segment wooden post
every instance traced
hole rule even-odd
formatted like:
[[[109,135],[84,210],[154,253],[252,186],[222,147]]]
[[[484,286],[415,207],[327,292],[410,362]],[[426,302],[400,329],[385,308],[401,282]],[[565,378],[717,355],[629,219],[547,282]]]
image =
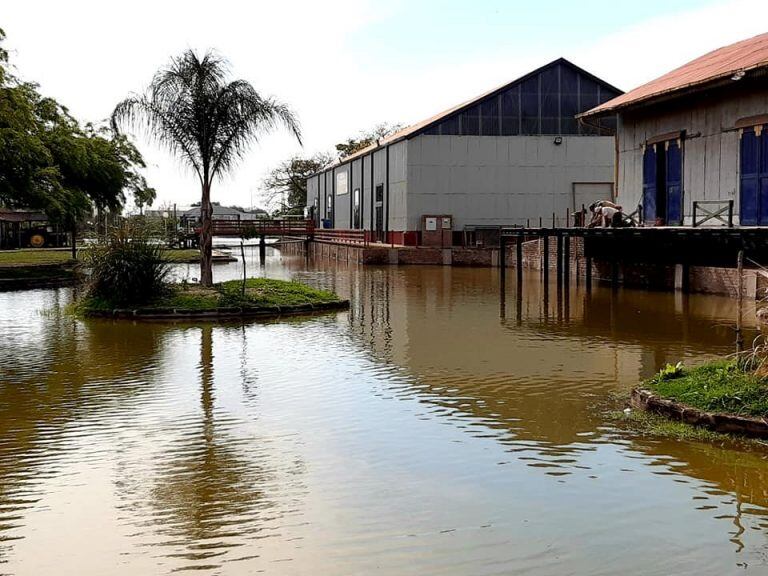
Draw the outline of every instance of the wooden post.
[[[242,288],[241,292],[243,297],[245,296],[247,276],[246,269],[246,261],[244,249],[244,243],[241,237],[240,245],[240,249],[243,266],[243,277]]]
[[[552,215],[552,227],[553,229],[556,228],[556,219],[555,212],[553,212]]]
[[[543,270],[543,277],[545,285],[545,290],[548,282],[549,274],[549,235],[545,233],[543,236],[543,262],[542,266]]]
[[[518,235],[517,239],[516,248],[516,267],[517,279],[519,285],[522,281],[523,269],[523,235]]]
[[[587,293],[591,292],[592,284],[592,258],[589,256],[585,256],[585,260],[586,260],[585,264],[586,286]]]
[[[261,234],[259,241],[259,250],[260,266],[264,267],[266,263],[266,248],[265,235]]]
[[[611,261],[611,277],[612,287],[615,291],[618,287],[618,262],[614,257]]]
[[[500,246],[498,264],[500,268],[500,277],[503,283],[505,279],[506,269],[506,257],[505,259],[506,251],[506,238],[502,235],[499,242]]]
[[[71,230],[71,255],[73,260],[77,258],[76,239],[76,225],[74,223]],[[21,234],[19,232],[18,237],[21,238]]]
[[[567,285],[570,279],[570,236],[566,234],[563,238],[564,247],[563,256],[564,278],[564,283]]]
[[[558,287],[562,281],[563,269],[563,238],[561,234],[556,234],[556,276]]]
[[[738,253],[737,262],[737,295],[738,299],[737,312],[736,339],[736,345],[737,353],[741,353],[743,349],[742,318],[743,320],[743,269],[744,251],[740,250]]]

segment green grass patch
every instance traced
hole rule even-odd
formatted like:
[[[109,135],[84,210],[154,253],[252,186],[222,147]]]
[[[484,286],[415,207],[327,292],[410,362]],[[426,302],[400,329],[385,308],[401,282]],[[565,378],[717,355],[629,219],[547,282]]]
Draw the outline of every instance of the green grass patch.
[[[251,310],[260,308],[287,307],[302,305],[314,305],[341,302],[340,298],[332,292],[313,288],[298,282],[259,278],[246,280],[245,294],[242,290],[242,281],[234,280],[221,283],[211,288],[204,288],[197,285],[167,285],[167,291],[146,303],[134,307],[146,309],[156,308],[166,309],[213,310],[220,308],[228,308],[233,307]],[[87,296],[78,304],[75,311],[86,316],[89,311],[106,311],[118,308],[105,299]]]
[[[242,281],[238,280],[227,281],[217,286],[221,296],[222,305],[229,306],[263,307],[278,306],[292,306],[299,305],[337,302],[341,299],[331,291],[320,290],[298,282],[259,278],[253,278],[246,281],[245,295],[242,291]]]
[[[43,249],[28,249],[0,250],[0,268],[40,266],[45,266],[55,264],[64,264],[72,262],[70,249]]]
[[[664,398],[679,402],[709,412],[722,412],[740,415],[761,416],[768,415],[768,379],[743,369],[736,360],[722,360],[691,368],[682,368],[678,370],[663,370],[653,378],[645,382],[644,386]]]
[[[163,255],[169,262],[178,263],[190,263],[199,262],[200,258],[200,252],[196,249],[171,249],[164,251]]]

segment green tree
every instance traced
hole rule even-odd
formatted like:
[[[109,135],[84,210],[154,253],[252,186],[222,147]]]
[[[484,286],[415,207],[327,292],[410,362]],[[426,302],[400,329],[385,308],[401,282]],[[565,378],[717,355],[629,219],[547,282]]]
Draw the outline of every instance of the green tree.
[[[369,130],[361,133],[355,138],[349,138],[344,142],[336,144],[335,148],[341,157],[344,158],[353,154],[374,144],[380,140],[404,128],[401,124],[396,124],[382,123]]]
[[[7,71],[8,53],[0,47],[0,203],[12,207],[23,207],[44,210],[51,220],[72,227],[93,208],[120,211],[125,199],[125,190],[148,188],[140,170],[145,167],[139,151],[124,136],[115,136],[109,131],[88,125],[83,129],[69,111],[53,99],[41,96],[35,84],[21,81]],[[4,40],[4,33],[0,29],[0,41]]]
[[[309,176],[319,172],[332,164],[333,159],[329,154],[321,153],[308,158],[296,156],[282,162],[266,177],[263,183],[267,201],[272,204],[279,203],[277,214],[282,215],[288,214],[297,215],[302,214],[307,202],[307,194],[306,181]]]
[[[211,190],[213,182],[220,176],[233,170],[238,161],[242,159],[253,142],[280,125],[285,126],[300,142],[300,131],[297,119],[287,106],[270,98],[263,97],[245,80],[228,81],[228,66],[226,61],[210,52],[200,58],[193,50],[188,50],[179,57],[172,59],[168,67],[157,72],[145,94],[131,96],[117,105],[112,115],[112,124],[115,129],[128,126],[144,131],[157,142],[171,151],[192,167],[201,184],[201,285],[212,286],[212,251]]]

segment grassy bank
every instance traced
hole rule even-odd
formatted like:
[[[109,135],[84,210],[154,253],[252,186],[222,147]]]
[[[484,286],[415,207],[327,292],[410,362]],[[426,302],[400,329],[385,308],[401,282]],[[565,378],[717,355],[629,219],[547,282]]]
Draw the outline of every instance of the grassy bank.
[[[65,265],[70,265],[75,262],[71,257],[71,252],[70,248],[60,249],[41,248],[43,249],[26,249],[0,250],[0,269],[11,268],[26,268],[38,266]],[[173,249],[164,251],[164,256],[172,263],[198,262],[200,257],[199,250],[195,249]],[[87,248],[78,248],[78,261],[85,258]]]
[[[27,267],[40,266],[48,266],[58,264],[66,264],[72,262],[70,249],[44,249],[28,249],[0,250],[0,269],[5,268]]]
[[[652,391],[663,398],[671,400],[708,412],[718,412],[734,414],[742,416],[768,416],[768,379],[757,375],[750,371],[746,371],[734,360],[725,360],[710,363],[695,367],[663,370],[653,378],[644,383],[644,387]]]
[[[314,306],[339,303],[343,301],[333,292],[313,288],[297,282],[260,278],[247,280],[245,292],[242,291],[242,281],[236,280],[220,283],[211,288],[204,288],[197,285],[167,285],[167,292],[140,306],[144,310],[186,310],[201,311],[228,308],[240,308],[247,311],[287,308],[299,306]],[[86,315],[90,313],[111,310],[118,307],[107,301],[93,298],[86,298],[78,305],[78,311]]]

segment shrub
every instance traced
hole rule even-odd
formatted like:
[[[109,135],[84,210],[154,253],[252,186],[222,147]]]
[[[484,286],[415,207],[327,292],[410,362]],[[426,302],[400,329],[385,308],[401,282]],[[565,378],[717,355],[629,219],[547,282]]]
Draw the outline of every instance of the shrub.
[[[86,261],[89,269],[88,286],[88,297],[99,301],[112,307],[121,307],[129,305],[145,304],[152,300],[165,294],[168,290],[166,282],[169,271],[169,265],[161,245],[153,241],[147,231],[138,224],[121,226],[112,230],[106,238],[87,252]]]

